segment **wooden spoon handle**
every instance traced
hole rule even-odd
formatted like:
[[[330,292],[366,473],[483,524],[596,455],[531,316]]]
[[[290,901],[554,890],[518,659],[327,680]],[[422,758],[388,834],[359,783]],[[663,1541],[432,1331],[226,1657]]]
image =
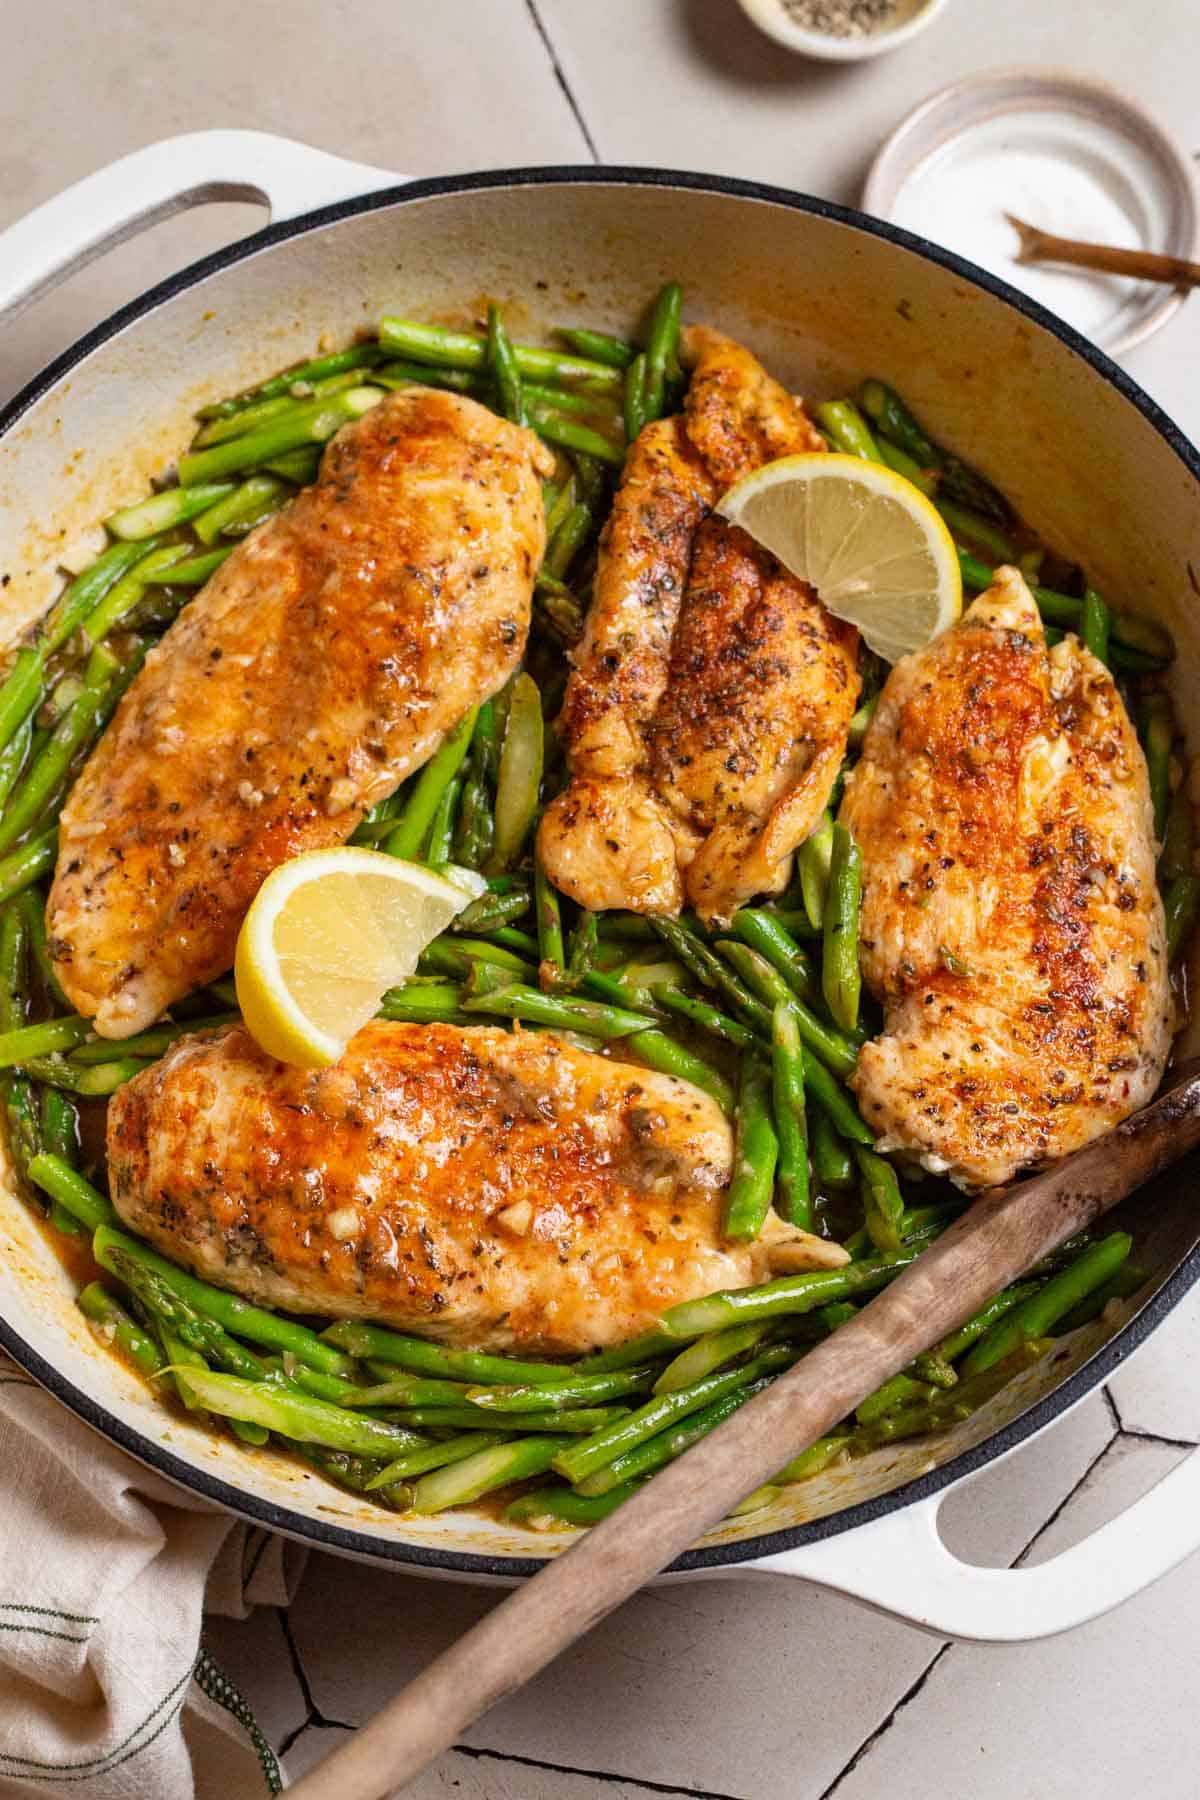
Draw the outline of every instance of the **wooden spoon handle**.
[[[860,1313],[634,1495],[614,1514],[504,1601],[429,1666],[370,1722],[290,1790],[294,1800],[382,1800],[409,1781],[484,1711],[531,1677],[724,1517],[736,1503],[850,1413],[869,1393],[973,1314],[984,1302],[1065,1240],[1200,1142],[1200,1068],[1200,1062],[1187,1065],[1171,1090],[1111,1133],[1028,1183],[989,1192]]]
[[[1064,264],[1187,288],[1200,286],[1200,263],[1176,256],[1064,238],[1043,231],[1009,213],[1005,215],[1018,233],[1020,244],[1017,262],[1028,264],[1044,262]]]

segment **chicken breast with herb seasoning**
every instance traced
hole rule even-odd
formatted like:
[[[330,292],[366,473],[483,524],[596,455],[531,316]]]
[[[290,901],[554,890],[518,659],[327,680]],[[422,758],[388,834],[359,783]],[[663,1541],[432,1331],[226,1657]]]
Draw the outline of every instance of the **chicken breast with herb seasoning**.
[[[706,918],[726,919],[749,898],[785,886],[794,849],[808,835],[825,805],[842,757],[859,690],[857,632],[828,615],[813,592],[712,509],[737,478],[781,456],[825,448],[803,407],[744,348],[705,326],[692,326],[683,335],[683,356],[693,370],[682,414],[646,426],[630,453],[600,546],[593,598],[559,722],[572,780],[546,810],[539,836],[540,854],[554,884],[583,906],[675,914],[688,901]]]
[[[861,962],[868,985],[885,1006],[885,1032],[862,1047],[853,1081],[864,1116],[887,1149],[902,1150],[969,1189],[1006,1182],[1021,1171],[1057,1160],[1107,1131],[1151,1099],[1162,1077],[1173,1033],[1163,913],[1155,879],[1156,850],[1145,760],[1109,671],[1071,635],[1048,652],[1035,602],[1018,571],[1005,568],[955,627],[926,649],[897,663],[886,684],[859,761],[848,778],[840,815],[864,849]]]
[[[369,808],[430,757],[453,724],[506,681],[524,653],[533,581],[545,545],[540,480],[553,463],[533,434],[457,394],[412,387],[396,393],[337,434],[324,454],[319,480],[243,541],[151,653],[71,792],[62,816],[57,869],[46,916],[51,952],[66,995],[104,1037],[122,1038],[147,1027],[168,1005],[229,969],[241,920],[267,873],[299,852],[345,842]]]
[[[662,1310],[679,1301],[764,1278],[768,1247],[721,1242],[721,1203],[733,1161],[730,1126],[713,1099],[682,1081],[574,1048],[546,1033],[375,1022],[358,1033],[337,1065],[319,1072],[290,1069],[262,1054],[242,1027],[183,1041],[112,1096],[107,1147],[113,1202],[124,1220],[166,1255],[245,1297],[293,1310],[382,1322],[469,1347],[569,1352],[618,1343],[649,1328]]]

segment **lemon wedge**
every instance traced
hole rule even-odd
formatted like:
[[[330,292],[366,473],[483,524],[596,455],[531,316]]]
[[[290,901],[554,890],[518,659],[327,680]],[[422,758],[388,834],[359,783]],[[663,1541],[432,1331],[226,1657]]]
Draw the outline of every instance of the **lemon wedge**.
[[[245,1023],[262,1050],[293,1067],[324,1067],[336,1061],[355,1032],[374,1015],[386,990],[414,972],[421,951],[487,886],[473,871],[454,869],[452,877],[366,848],[339,847],[302,854],[272,871],[259,890],[238,934],[234,970],[238,999]]]
[[[886,466],[835,453],[798,454],[771,462],[739,480],[718,503],[718,511],[774,554],[792,574],[810,584],[832,614],[857,626],[869,647],[888,662],[922,648],[957,621],[963,608],[961,576],[955,544],[935,507],[916,487]]]

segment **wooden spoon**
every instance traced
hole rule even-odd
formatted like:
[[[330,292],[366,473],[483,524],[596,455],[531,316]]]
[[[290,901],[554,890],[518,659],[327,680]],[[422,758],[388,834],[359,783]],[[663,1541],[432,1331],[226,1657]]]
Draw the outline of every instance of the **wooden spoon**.
[[[1027,223],[1009,212],[1006,217],[1018,233],[1020,244],[1017,261],[1023,264],[1047,262],[1065,264],[1188,288],[1200,285],[1200,264],[1180,257],[1147,251],[1134,250],[1055,236]]]
[[[489,1613],[352,1737],[289,1790],[292,1800],[381,1800],[401,1789],[483,1712],[538,1671],[686,1549],[788,1461],[845,1418],[863,1399],[1069,1237],[1200,1143],[1200,1065],[1200,1058],[1178,1070],[1170,1090],[1102,1138],[1031,1181],[986,1193],[884,1291],[777,1380]]]

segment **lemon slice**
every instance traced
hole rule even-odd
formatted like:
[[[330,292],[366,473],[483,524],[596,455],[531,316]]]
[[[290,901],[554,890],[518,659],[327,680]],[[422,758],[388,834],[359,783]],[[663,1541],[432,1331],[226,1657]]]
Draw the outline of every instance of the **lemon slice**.
[[[889,663],[926,645],[959,619],[962,608],[961,576],[955,544],[936,509],[916,487],[887,467],[838,453],[794,455],[771,462],[738,481],[718,503],[718,511],[774,554],[793,575],[809,583],[832,614],[857,626],[869,647]]]
[[[353,1035],[375,1014],[385,991],[413,972],[422,951],[487,885],[471,871],[454,869],[452,878],[367,848],[341,847],[302,854],[273,871],[260,888],[239,933],[235,958],[237,996],[247,1028],[265,1052],[295,1067],[324,1067],[336,1061]]]

